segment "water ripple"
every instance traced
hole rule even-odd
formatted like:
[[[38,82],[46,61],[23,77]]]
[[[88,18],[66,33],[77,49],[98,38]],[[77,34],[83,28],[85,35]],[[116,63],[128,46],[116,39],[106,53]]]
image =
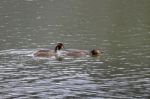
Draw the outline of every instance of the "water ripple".
[[[88,98],[119,98],[129,99],[136,98],[148,97],[150,90],[150,81],[149,77],[150,71],[149,67],[141,62],[139,65],[136,61],[129,61],[126,57],[126,55],[122,56],[117,56],[121,58],[117,60],[117,57],[108,57],[104,61],[103,57],[99,58],[86,57],[84,58],[64,58],[61,62],[55,59],[43,58],[35,58],[31,55],[36,49],[11,49],[9,50],[4,50],[0,51],[0,90],[1,98],[41,98],[48,99],[48,97],[57,98],[79,98],[83,97]],[[142,63],[145,67],[140,67]],[[140,54],[132,54],[138,56]]]

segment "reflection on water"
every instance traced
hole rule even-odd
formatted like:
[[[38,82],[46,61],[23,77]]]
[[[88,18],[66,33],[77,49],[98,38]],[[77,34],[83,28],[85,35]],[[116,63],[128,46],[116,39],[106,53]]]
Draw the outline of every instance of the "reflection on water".
[[[40,99],[79,99],[83,98],[88,99],[109,99],[148,99],[150,92],[150,52],[149,54],[150,46],[150,41],[149,37],[150,33],[149,8],[150,1],[146,1],[128,0],[124,1],[118,0],[115,1],[111,0],[86,0],[86,2],[82,0],[44,0],[46,1],[38,0],[1,0],[0,3],[0,73],[0,98],[5,99],[39,98]],[[94,48],[101,48],[104,52],[100,58],[87,57],[75,58],[68,58],[66,57],[61,61],[55,59],[45,58],[36,58],[32,56],[32,53],[42,48],[51,48],[53,49],[57,42],[64,42],[66,49],[77,49],[90,50]]]

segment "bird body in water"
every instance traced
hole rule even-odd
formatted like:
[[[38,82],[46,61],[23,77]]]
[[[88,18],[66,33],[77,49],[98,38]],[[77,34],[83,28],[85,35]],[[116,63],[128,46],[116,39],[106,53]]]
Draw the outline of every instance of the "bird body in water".
[[[60,50],[64,48],[64,47],[63,43],[58,43],[54,50],[40,50],[34,53],[34,56],[37,57],[48,57],[57,56],[57,54]]]
[[[89,56],[95,57],[100,56],[101,52],[99,49],[94,49],[90,51],[80,50],[75,50],[66,52],[66,56],[75,57],[84,57],[88,55]]]

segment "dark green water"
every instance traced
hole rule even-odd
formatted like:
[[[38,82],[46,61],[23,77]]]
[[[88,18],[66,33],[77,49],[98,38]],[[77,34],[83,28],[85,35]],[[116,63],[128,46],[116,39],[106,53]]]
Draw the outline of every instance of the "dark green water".
[[[149,99],[150,97],[150,19],[150,0],[1,0],[0,3],[0,99]],[[53,48],[57,42],[64,42],[66,49],[77,49],[90,50],[94,48],[101,48],[104,52],[100,58],[84,57],[86,58],[66,58],[62,61],[58,61],[54,59],[40,59],[34,58],[31,54],[40,48]]]

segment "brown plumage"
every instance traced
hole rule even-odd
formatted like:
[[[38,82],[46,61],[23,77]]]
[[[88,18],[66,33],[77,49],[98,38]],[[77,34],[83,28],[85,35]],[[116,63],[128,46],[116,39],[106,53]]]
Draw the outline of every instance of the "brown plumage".
[[[80,50],[70,51],[66,52],[66,56],[79,57],[83,57],[87,55],[89,55],[95,57],[100,55],[101,53],[99,49],[94,49],[90,51],[90,52],[82,50]]]
[[[34,53],[34,56],[37,57],[49,57],[56,56],[57,51],[63,49],[64,47],[63,43],[58,43],[54,50],[40,50]]]

